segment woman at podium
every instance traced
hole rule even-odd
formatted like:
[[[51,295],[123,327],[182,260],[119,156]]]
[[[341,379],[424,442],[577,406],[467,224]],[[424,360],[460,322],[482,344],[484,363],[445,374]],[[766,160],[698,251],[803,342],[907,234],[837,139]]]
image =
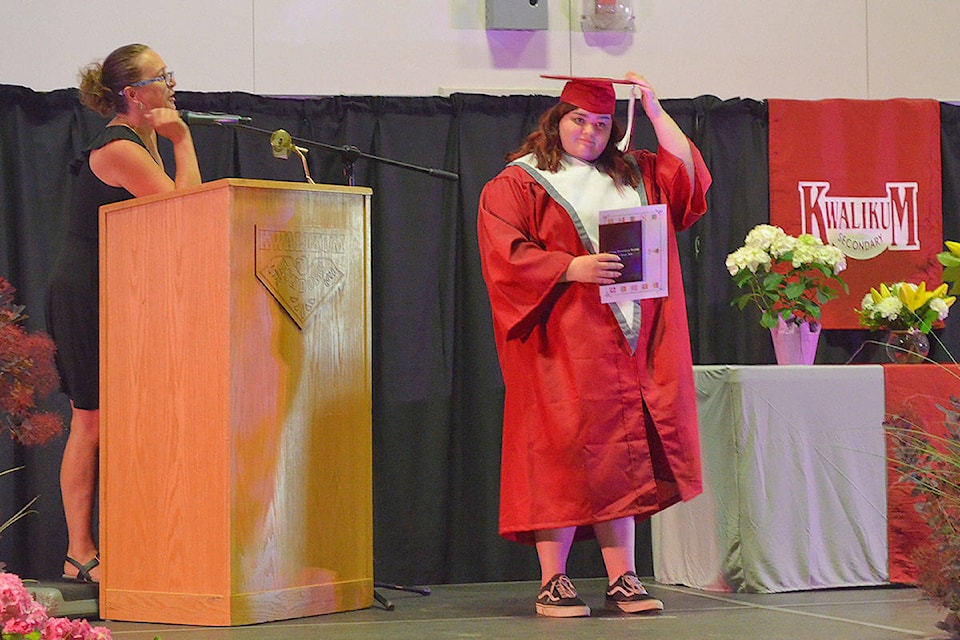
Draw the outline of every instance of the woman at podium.
[[[568,78],[558,104],[542,115],[537,127],[508,158],[510,164],[484,187],[479,201],[478,234],[483,274],[491,300],[496,344],[505,385],[499,529],[504,538],[536,546],[543,584],[536,605],[537,614],[555,617],[587,616],[591,613],[565,572],[572,541],[581,536],[597,537],[608,576],[605,608],[635,614],[663,609],[663,603],[648,593],[636,575],[635,521],[702,492],[695,390],[685,304],[675,232],[691,226],[706,210],[705,193],[712,180],[699,152],[661,106],[652,87],[641,76],[631,73],[623,80]],[[654,297],[603,303],[600,288],[614,283],[624,266],[617,253],[599,251],[600,211],[659,212],[664,244],[656,245],[667,252],[667,289]],[[658,151],[621,151],[616,144],[626,137],[614,119],[616,104],[613,82],[633,85],[658,139]]]
[[[50,279],[46,307],[46,326],[57,346],[56,361],[64,393],[71,399],[70,427],[61,465],[60,480],[68,537],[68,545],[62,577],[87,582],[99,582],[100,558],[92,533],[92,510],[96,493],[99,444],[99,316],[98,217],[101,205],[198,185],[201,178],[191,132],[176,110],[173,72],[156,52],[144,44],[130,44],[115,49],[101,62],[94,62],[80,70],[80,100],[86,106],[109,119],[104,129],[90,142],[70,168],[75,177],[64,240]],[[175,164],[175,178],[169,178],[158,149],[158,135],[172,142]]]

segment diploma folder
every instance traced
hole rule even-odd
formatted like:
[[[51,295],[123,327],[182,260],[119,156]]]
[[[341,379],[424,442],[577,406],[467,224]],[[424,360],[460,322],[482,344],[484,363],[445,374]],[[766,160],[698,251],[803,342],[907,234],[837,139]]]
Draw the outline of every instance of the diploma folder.
[[[666,296],[668,291],[667,236],[666,205],[658,204],[620,209],[599,211],[599,252],[617,254],[625,266],[614,284],[600,286],[601,302],[609,303]]]

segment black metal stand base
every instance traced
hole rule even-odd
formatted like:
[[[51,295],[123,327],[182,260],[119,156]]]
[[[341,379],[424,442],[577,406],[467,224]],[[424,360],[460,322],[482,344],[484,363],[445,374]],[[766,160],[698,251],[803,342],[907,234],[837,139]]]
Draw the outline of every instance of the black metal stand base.
[[[431,589],[424,587],[416,587],[404,586],[390,583],[374,582],[374,598],[388,611],[393,611],[395,607],[391,601],[375,590],[378,588],[395,590],[415,593],[420,595],[427,596],[431,594]]]

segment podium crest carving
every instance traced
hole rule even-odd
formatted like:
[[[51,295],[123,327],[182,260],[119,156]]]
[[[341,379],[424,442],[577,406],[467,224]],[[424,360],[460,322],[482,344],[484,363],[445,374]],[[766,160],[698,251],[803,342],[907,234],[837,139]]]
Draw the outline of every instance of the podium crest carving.
[[[342,263],[346,253],[348,239],[346,231],[341,229],[309,227],[296,227],[285,229],[256,229],[256,277],[302,330],[314,312],[327,302],[331,295],[340,287],[346,276]]]

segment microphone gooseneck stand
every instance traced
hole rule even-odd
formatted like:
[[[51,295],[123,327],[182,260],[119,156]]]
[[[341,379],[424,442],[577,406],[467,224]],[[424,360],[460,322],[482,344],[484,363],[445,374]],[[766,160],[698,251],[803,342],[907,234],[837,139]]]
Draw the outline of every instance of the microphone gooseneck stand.
[[[288,158],[288,152],[292,151],[298,155],[302,162],[307,182],[314,183],[310,175],[305,155],[307,151],[306,145],[338,153],[343,161],[343,172],[349,186],[355,186],[354,173],[354,163],[359,159],[364,158],[437,177],[448,180],[459,180],[458,174],[439,169],[425,167],[363,153],[356,146],[348,145],[338,146],[294,137],[282,129],[272,131],[259,128],[238,122],[220,122],[216,125],[252,131],[269,136],[274,156],[280,158]],[[388,611],[394,611],[395,605],[375,589],[379,588],[410,592],[425,596],[432,594],[429,587],[415,587],[374,581],[374,594],[376,600]]]
[[[280,154],[287,150],[291,150],[300,155],[306,172],[306,163],[303,153],[307,150],[303,147],[312,147],[338,153],[343,163],[343,173],[347,181],[348,186],[355,186],[354,173],[354,164],[357,160],[362,158],[418,172],[448,180],[459,180],[458,174],[440,169],[425,167],[369,154],[362,152],[358,147],[351,145],[334,145],[290,136],[287,132],[282,129],[271,131],[240,123],[225,125],[266,135],[270,137],[275,156],[280,157],[287,157]],[[307,181],[312,181],[307,171]]]

